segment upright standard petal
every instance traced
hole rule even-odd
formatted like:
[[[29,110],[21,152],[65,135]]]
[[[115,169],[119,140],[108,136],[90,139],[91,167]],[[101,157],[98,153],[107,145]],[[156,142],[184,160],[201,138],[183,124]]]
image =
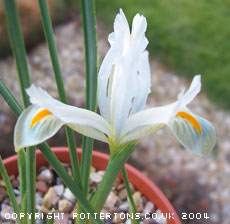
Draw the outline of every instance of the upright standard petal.
[[[36,86],[32,86],[27,90],[30,100],[33,105],[26,109],[19,118],[15,128],[14,139],[16,151],[17,150],[24,147],[38,144],[46,140],[51,137],[65,124],[69,126],[76,131],[80,133],[89,137],[93,138],[109,143],[107,137],[111,137],[111,130],[110,126],[106,120],[97,114],[88,110],[83,109],[67,105],[58,101],[54,99],[45,91],[40,88],[34,87]]]
[[[145,35],[147,24],[145,17],[141,16],[138,13],[133,20],[132,31],[130,34],[128,23],[122,11],[120,11],[115,20],[114,28],[114,32],[108,37],[111,44],[111,48],[105,57],[99,72],[98,83],[98,102],[101,114],[109,121],[115,132],[115,139],[119,136],[127,118],[131,114],[143,109],[148,94],[150,89],[150,73],[148,57],[148,52],[145,51],[148,41]]]
[[[200,92],[201,88],[201,75],[196,75],[193,79],[189,89],[188,90],[184,95],[183,98],[182,106],[185,106],[191,102],[196,96]]]
[[[151,91],[150,89],[151,85],[151,82],[150,77],[151,77],[149,61],[149,53],[146,51],[141,54],[138,66],[138,76],[137,93],[133,99],[133,102],[130,114],[131,115],[139,111],[143,110],[146,104],[147,99],[148,95]]]
[[[109,35],[108,40],[111,46],[104,59],[101,65],[98,76],[98,104],[100,111],[101,115],[107,119],[108,120],[110,119],[110,115],[109,110],[110,105],[108,95],[109,90],[108,89],[110,79],[111,81],[111,76],[113,68],[114,65],[117,64],[121,57],[124,53],[126,49],[129,45],[130,37],[130,31],[128,23],[124,14],[122,10],[120,8],[120,12],[116,17],[114,23],[114,32]]]

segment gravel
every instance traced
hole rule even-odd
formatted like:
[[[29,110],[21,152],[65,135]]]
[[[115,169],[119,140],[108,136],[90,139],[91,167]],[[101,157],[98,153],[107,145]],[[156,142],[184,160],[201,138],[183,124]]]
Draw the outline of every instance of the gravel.
[[[55,209],[55,223],[70,224],[74,223],[74,217],[76,217],[77,207],[77,203],[75,198],[68,188],[63,184],[59,184],[57,175],[52,168],[48,169],[47,167],[41,167],[37,173],[37,183],[44,183],[47,185],[47,189],[45,192],[39,188],[36,188],[36,214],[38,214],[40,223],[43,219],[44,223],[49,215],[53,208]],[[120,224],[129,222],[129,205],[127,197],[121,197],[119,193],[125,189],[119,186],[123,186],[123,182],[119,179],[114,186],[109,196],[101,213],[100,212],[100,217],[104,223],[118,223]],[[148,217],[151,216],[157,216],[154,221],[154,223],[159,224],[165,224],[166,220],[158,217],[163,217],[160,210],[156,208],[154,204],[146,199],[143,195],[132,186],[133,193],[133,197],[137,212],[139,212],[141,217],[144,217],[144,213],[148,213]],[[8,221],[15,222],[13,218],[9,219],[5,219],[5,217],[13,217],[13,211],[7,194],[3,192],[6,189],[2,187],[2,199],[0,202],[0,223],[7,223]],[[104,173],[100,171],[97,171],[97,174],[101,176],[100,182],[98,178],[94,179],[92,173],[92,171],[90,177],[89,198],[93,194],[95,189],[97,188],[101,181]],[[43,180],[39,177],[45,173],[49,173],[49,178]],[[143,219],[140,223],[152,223],[147,219]],[[71,169],[69,164],[65,164],[65,168],[68,170]],[[12,175],[11,182],[18,178]],[[13,190],[19,192],[19,188],[17,187]],[[20,203],[20,197],[18,202]]]

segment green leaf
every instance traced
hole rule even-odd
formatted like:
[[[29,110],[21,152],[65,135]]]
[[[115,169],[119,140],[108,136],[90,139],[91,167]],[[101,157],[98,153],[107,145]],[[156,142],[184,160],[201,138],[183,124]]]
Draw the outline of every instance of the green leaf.
[[[60,100],[64,103],[67,103],[67,99],[63,81],[62,76],[62,74],[58,58],[57,49],[55,43],[52,25],[48,7],[46,0],[39,0],[39,3],[42,21],[44,31],[47,43],[49,50],[51,60],[54,73]],[[65,128],[70,155],[71,162],[74,179],[74,180],[78,186],[82,188],[82,184],[80,168],[78,156],[76,150],[76,146],[74,133],[69,127],[65,127]]]
[[[96,22],[96,15],[95,4],[94,0],[81,0],[82,21],[83,25],[84,36],[85,52],[85,57],[86,87],[86,108],[92,111],[96,111],[97,103],[97,45]],[[93,144],[93,140],[87,137],[83,137],[83,141],[82,148],[83,149],[81,162],[82,160],[81,168],[83,180],[83,187],[85,196],[87,197],[88,193],[89,180],[91,163],[92,157]]]
[[[1,78],[0,79],[0,93],[12,111],[15,114],[16,118],[17,116],[18,118],[22,111],[22,108],[13,95],[7,87]]]
[[[20,90],[23,104],[24,108],[28,106],[29,104],[29,100],[25,90],[27,88],[30,86],[30,79],[28,65],[27,66],[26,52],[22,34],[17,7],[15,1],[16,0],[4,0],[4,2],[6,13],[6,19],[7,21],[10,40],[13,53],[16,64],[18,75],[20,86]]]
[[[22,34],[17,7],[15,1],[16,0],[7,1],[9,0],[4,0],[4,2],[6,13],[6,17],[11,44],[12,49],[17,68],[19,83],[23,106],[25,108],[30,104],[28,97],[25,91],[30,85],[30,79],[26,56],[26,52]],[[36,174],[35,170],[36,162],[34,148],[28,148],[27,151],[26,163],[27,165],[26,172],[20,173],[20,178],[23,179],[28,178],[26,179],[27,207],[27,212],[35,214],[35,188]],[[35,219],[33,217],[31,220],[31,224],[35,223]],[[21,161],[17,164],[24,164],[26,161]],[[26,158],[18,156],[18,160]],[[20,171],[24,168],[19,168]],[[31,163],[32,160],[35,163]],[[25,189],[25,185],[24,187],[23,191]],[[25,207],[25,205],[22,206]]]
[[[4,182],[7,189],[8,194],[13,208],[13,211],[18,214],[20,213],[20,210],[17,202],[16,199],[14,192],[13,193],[13,188],[8,175],[2,160],[2,158],[0,155],[0,171]]]

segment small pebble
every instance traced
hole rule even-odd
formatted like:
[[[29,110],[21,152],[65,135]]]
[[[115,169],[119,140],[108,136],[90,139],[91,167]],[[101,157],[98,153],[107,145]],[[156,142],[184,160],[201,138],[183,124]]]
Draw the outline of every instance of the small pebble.
[[[40,174],[37,176],[37,180],[46,182],[50,184],[53,182],[53,173],[47,168],[43,170],[42,170]]]
[[[151,202],[147,202],[144,208],[144,213],[153,213],[154,211],[154,204]]]
[[[129,183],[132,194],[133,193],[136,191],[132,183]]]
[[[96,168],[92,166],[91,166],[90,170],[91,174],[92,172],[96,172]]]
[[[54,187],[54,188],[56,192],[56,193],[58,196],[62,196],[64,192],[64,185],[57,185],[55,186]]]
[[[119,207],[120,210],[124,212],[128,212],[129,210],[129,205],[128,201],[126,201],[122,203]]]
[[[97,171],[97,173],[98,174],[103,177],[105,173],[105,171],[104,170],[101,170]]]
[[[114,187],[117,188],[118,186],[119,184],[120,186],[121,180],[120,178],[117,178],[114,183]]]
[[[112,221],[114,222],[112,223],[123,223],[125,221],[124,216],[125,218],[125,213],[117,213],[114,217]]]
[[[156,221],[153,219],[145,219],[143,223],[146,224],[156,224]]]
[[[121,200],[125,200],[127,197],[127,190],[125,188],[121,190],[118,195]]]
[[[93,182],[98,183],[100,183],[102,179],[102,176],[99,174],[95,172],[93,172],[90,174],[90,178]]]
[[[119,191],[125,188],[125,184],[123,183],[119,184],[117,187],[118,192]]]
[[[3,180],[0,180],[0,187],[5,187],[5,184]]]
[[[77,204],[75,204],[74,209],[73,207],[72,211],[69,216],[70,219],[73,219],[73,214],[77,212]]]
[[[36,192],[36,196],[35,194],[36,200],[36,204],[41,205],[42,205],[43,201],[43,198],[40,192]]]
[[[5,188],[1,187],[0,188],[0,201],[1,203],[8,194]]]
[[[15,178],[12,182],[13,189],[14,188],[19,188],[19,181]]]
[[[1,213],[0,213],[2,218],[5,219],[6,212],[7,213],[12,214],[13,212],[13,210],[11,206],[5,204],[1,204]]]
[[[140,192],[138,191],[133,194],[133,198],[136,208],[137,212],[141,212],[143,209],[143,204]]]
[[[36,187],[37,191],[45,193],[48,191],[48,187],[46,183],[42,181],[38,181],[37,183],[36,181]]]
[[[76,200],[75,197],[69,189],[70,188],[66,188],[64,192],[63,197],[67,199],[73,203],[75,203]]]
[[[104,207],[107,208],[113,208],[119,199],[117,195],[113,192],[110,192],[110,193],[107,199]]]
[[[17,189],[13,189],[13,191],[16,196],[19,195],[20,195],[20,191]]]
[[[58,217],[59,215],[59,218],[56,218],[54,224],[69,224],[69,215],[67,214],[60,215],[60,211],[56,211],[55,213],[55,217]]]
[[[63,185],[63,184],[62,180],[58,177],[57,176],[56,184],[59,185]]]
[[[58,209],[61,211],[59,212],[65,213],[69,213],[72,209],[73,205],[70,201],[66,199],[61,199],[63,200],[60,200],[58,204]]]
[[[53,205],[53,203],[54,199],[58,197],[54,188],[55,187],[51,187],[45,195],[42,205],[42,207],[50,209]]]
[[[159,209],[156,211],[157,217],[156,222],[159,224],[167,224],[167,220],[163,218],[161,211]]]

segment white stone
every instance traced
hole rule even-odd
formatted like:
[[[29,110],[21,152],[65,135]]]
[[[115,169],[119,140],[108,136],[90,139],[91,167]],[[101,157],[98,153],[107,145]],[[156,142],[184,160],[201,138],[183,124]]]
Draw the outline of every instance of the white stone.
[[[109,196],[108,197],[104,206],[106,208],[113,208],[119,199],[117,195],[116,196],[114,192],[110,192]]]
[[[93,172],[90,174],[90,178],[93,182],[98,183],[100,183],[102,179],[102,176],[100,174]]]
[[[144,213],[152,213],[154,210],[154,204],[153,203],[148,201],[145,206],[144,209]]]
[[[128,201],[126,201],[122,203],[119,207],[120,210],[123,211],[127,211],[128,213],[129,209],[129,205]]]
[[[54,190],[55,188],[56,193],[58,196],[62,196],[64,191],[64,186],[62,185],[56,185],[55,187],[54,185]]]
[[[65,198],[74,203],[75,203],[76,200],[75,197],[69,189],[70,188],[66,188],[63,195],[64,197]]]

